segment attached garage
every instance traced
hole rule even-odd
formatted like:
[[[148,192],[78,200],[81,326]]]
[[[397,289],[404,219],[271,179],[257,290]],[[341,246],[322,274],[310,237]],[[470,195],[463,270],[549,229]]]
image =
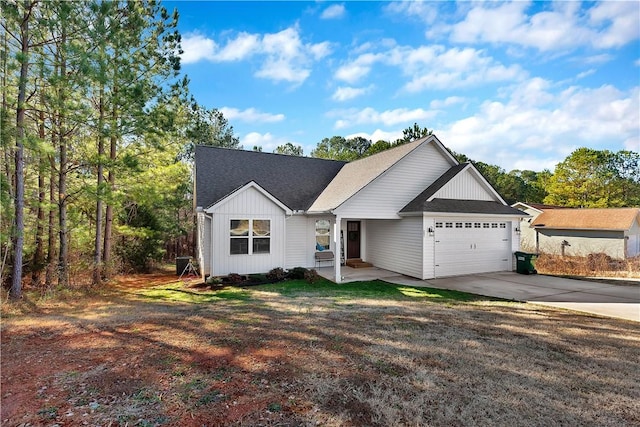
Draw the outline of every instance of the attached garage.
[[[439,218],[434,221],[434,276],[438,277],[511,270],[512,261],[511,222],[499,219],[485,218],[454,217],[454,218]]]

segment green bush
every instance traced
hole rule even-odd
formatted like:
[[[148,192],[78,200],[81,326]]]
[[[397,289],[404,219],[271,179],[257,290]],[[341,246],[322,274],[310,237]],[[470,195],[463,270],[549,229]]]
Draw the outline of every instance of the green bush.
[[[268,280],[275,282],[283,281],[287,276],[287,275],[283,269],[279,267],[278,267],[269,271],[266,276]]]
[[[305,279],[305,275],[306,275],[308,271],[309,270],[303,267],[296,267],[289,270],[288,270],[287,274],[287,278],[293,280],[300,280]]]

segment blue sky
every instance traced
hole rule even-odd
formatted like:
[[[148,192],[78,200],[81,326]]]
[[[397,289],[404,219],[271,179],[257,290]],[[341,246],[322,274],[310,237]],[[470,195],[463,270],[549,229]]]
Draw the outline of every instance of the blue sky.
[[[302,146],[307,156],[322,138],[338,135],[348,137],[359,135],[374,140],[395,140],[414,122],[433,131],[446,146],[475,160],[498,165],[508,171],[515,169],[551,170],[577,147],[640,151],[640,3],[636,1],[576,2],[363,2],[267,2],[180,1],[163,3],[169,9],[177,8],[180,15],[179,29],[183,38],[182,71],[191,79],[190,88],[199,104],[222,111],[247,150],[258,144],[267,152],[288,141]]]

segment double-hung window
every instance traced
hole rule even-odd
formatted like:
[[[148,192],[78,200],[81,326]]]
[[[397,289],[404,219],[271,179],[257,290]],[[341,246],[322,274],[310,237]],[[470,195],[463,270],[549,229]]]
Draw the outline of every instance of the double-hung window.
[[[321,251],[330,249],[330,221],[322,219],[323,220],[316,220],[315,224],[316,246],[316,250]]]
[[[237,255],[266,254],[270,253],[270,220],[266,219],[232,219],[230,222],[230,255]]]

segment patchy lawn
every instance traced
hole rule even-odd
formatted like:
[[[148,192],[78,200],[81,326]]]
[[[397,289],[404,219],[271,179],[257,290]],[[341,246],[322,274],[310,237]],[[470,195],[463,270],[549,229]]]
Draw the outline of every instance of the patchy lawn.
[[[112,290],[74,300],[38,302],[36,310],[23,315],[13,307],[3,306],[1,376],[2,426],[53,425],[170,426],[263,425],[294,426],[303,425],[551,425],[640,425],[640,324],[445,291],[374,282],[342,285],[298,282],[208,291],[187,287],[170,275],[123,277]]]

